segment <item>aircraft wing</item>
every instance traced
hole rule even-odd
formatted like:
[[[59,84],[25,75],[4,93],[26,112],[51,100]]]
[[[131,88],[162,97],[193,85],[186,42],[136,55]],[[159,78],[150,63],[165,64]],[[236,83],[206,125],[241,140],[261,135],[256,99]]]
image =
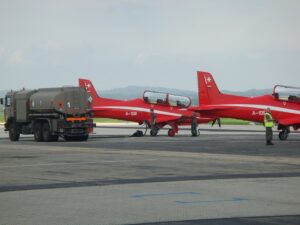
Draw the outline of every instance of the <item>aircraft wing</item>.
[[[189,110],[197,112],[211,111],[214,110],[221,110],[234,108],[233,106],[229,106],[213,105],[207,105],[205,106],[200,106],[194,107],[190,107]]]
[[[157,124],[162,123],[168,123],[173,121],[177,121],[177,120],[182,118],[182,116],[157,116],[156,121]]]
[[[283,119],[278,121],[279,124],[287,126],[293,125],[300,124],[300,117],[292,117],[294,118]]]

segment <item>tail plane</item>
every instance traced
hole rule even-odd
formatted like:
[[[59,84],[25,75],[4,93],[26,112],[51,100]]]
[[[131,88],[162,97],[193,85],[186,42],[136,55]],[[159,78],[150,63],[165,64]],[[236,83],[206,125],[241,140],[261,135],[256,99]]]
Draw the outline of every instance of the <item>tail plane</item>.
[[[205,105],[214,104],[225,103],[240,100],[248,98],[246,97],[224,94],[220,92],[218,87],[214,80],[213,76],[209,73],[207,72],[199,71],[197,72],[198,82],[198,93],[199,105]]]
[[[82,87],[91,95],[93,99],[95,99],[99,98],[99,97],[91,81],[86,79],[81,79],[80,77],[79,82],[79,86]]]
[[[199,105],[202,104],[212,104],[218,99],[221,94],[211,74],[207,72],[198,71],[197,73],[198,79],[198,93]]]

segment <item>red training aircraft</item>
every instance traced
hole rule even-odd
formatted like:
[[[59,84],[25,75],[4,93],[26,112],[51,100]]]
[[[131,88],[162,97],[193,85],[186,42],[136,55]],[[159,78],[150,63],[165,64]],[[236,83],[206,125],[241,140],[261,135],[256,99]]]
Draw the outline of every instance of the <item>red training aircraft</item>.
[[[290,131],[290,125],[296,130],[300,128],[300,88],[276,85],[273,90],[273,94],[266,95],[255,97],[245,97],[225,94],[221,94],[211,74],[210,73],[198,71],[197,74],[198,78],[199,100],[199,107],[192,107],[194,111],[201,113],[201,116],[207,116],[219,118],[233,118],[263,123],[264,114],[266,109],[270,108],[273,118],[278,125],[278,130],[280,130],[279,136],[280,140],[286,140]]]
[[[190,97],[180,96],[160,92],[144,91],[143,99],[121,100],[111,99],[99,97],[90,80],[83,79],[79,79],[79,86],[85,88],[90,94],[92,98],[92,111],[94,115],[93,117],[100,118],[110,118],[136,122],[141,125],[145,123],[147,127],[151,127],[151,109],[153,109],[156,117],[155,122],[155,126],[152,127],[150,134],[155,137],[160,129],[167,125],[171,126],[167,135],[171,137],[178,133],[178,126],[191,124],[193,112],[187,109],[191,106],[191,101]],[[215,119],[214,118],[208,117],[200,117],[200,113],[196,113],[197,121],[199,123],[206,123]]]

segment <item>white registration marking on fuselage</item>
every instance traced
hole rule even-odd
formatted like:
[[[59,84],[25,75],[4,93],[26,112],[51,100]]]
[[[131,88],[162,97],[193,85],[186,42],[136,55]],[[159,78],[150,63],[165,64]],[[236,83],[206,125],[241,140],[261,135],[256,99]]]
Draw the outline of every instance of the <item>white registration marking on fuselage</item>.
[[[119,106],[102,106],[104,107],[98,106],[100,107],[93,107],[96,109],[114,109],[129,110],[134,111],[145,112],[150,113],[150,109],[149,108],[135,107]],[[154,113],[159,114],[171,116],[180,117],[184,116],[182,114],[174,113],[158,110],[155,110],[154,108]]]
[[[283,108],[281,107],[266,105],[247,104],[220,104],[218,105],[211,105],[214,106],[220,106],[237,107],[248,108],[265,109],[270,108],[271,111],[276,111],[300,115],[300,110],[290,109]]]

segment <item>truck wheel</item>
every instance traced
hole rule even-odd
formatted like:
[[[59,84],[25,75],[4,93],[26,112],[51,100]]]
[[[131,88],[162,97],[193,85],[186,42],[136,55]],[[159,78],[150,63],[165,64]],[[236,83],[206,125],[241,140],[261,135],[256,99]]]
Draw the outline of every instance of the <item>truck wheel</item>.
[[[20,136],[19,129],[18,131],[18,126],[15,124],[13,123],[9,125],[9,137],[11,141],[18,141]]]
[[[74,141],[74,137],[65,135],[64,136],[65,141],[69,142],[70,141]]]
[[[43,141],[42,128],[42,123],[40,122],[36,122],[34,126],[34,137],[35,141],[39,142]]]
[[[51,137],[51,141],[55,141],[54,142],[58,141],[59,137],[58,135],[52,135]]]
[[[49,124],[48,122],[44,122],[42,126],[42,133],[43,139],[45,142],[49,142],[52,141],[52,137]]]
[[[78,141],[87,141],[89,137],[89,135],[85,135],[78,137]]]

